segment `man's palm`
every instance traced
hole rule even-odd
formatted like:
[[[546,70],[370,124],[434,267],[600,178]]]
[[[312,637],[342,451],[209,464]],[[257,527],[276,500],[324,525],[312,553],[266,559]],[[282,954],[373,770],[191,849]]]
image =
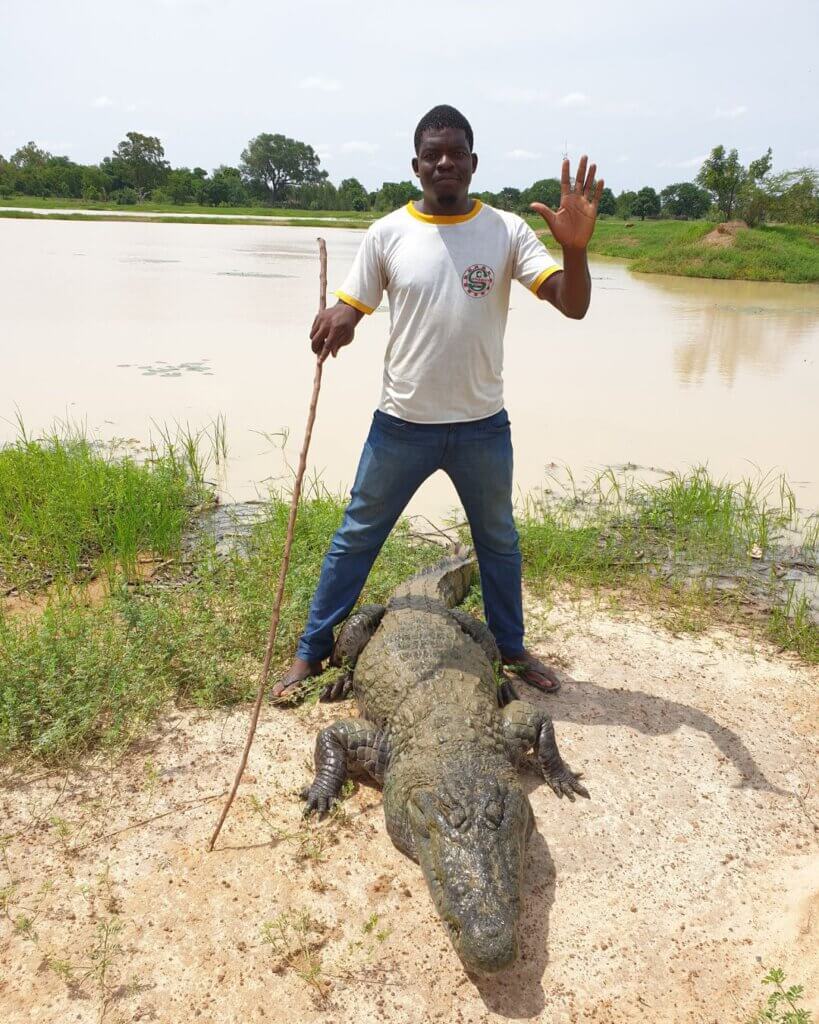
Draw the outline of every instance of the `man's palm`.
[[[573,189],[570,180],[569,159],[564,159],[561,174],[561,198],[559,210],[554,211],[543,203],[532,203],[530,207],[543,217],[556,241],[564,248],[575,249],[585,249],[593,233],[599,202],[604,186],[602,179],[595,183],[596,164],[592,164],[587,168],[587,158],[584,154],[580,160]]]

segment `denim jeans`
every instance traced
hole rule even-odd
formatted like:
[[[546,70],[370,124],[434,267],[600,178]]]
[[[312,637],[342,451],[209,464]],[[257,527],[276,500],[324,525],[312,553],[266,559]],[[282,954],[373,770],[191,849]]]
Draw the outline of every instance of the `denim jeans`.
[[[446,472],[454,484],[469,523],[480,570],[486,620],[504,656],[514,657],[523,651],[523,622],[521,584],[521,559],[512,509],[513,455],[509,419],[505,409],[492,416],[478,421],[443,424],[414,424],[376,410],[362,454],[344,518],[325,557],[297,654],[306,660],[317,661],[328,657],[333,647],[333,630],[352,610],[384,541],[420,485],[437,469]]]

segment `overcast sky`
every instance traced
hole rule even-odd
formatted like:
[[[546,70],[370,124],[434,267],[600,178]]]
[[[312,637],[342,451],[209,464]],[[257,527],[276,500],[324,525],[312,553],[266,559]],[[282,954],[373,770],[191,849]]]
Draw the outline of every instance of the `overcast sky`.
[[[420,116],[435,103],[453,103],[472,121],[480,165],[472,188],[494,190],[557,175],[564,146],[572,159],[588,151],[613,190],[692,179],[708,150],[718,143],[737,148],[744,163],[772,147],[775,170],[819,163],[818,0],[707,0],[663,4],[660,0],[624,0],[548,3],[441,0],[399,4],[385,0],[303,0],[297,4],[267,0],[49,0],[0,0],[0,152],[7,157],[28,139],[79,162],[98,162],[130,129],[159,136],[173,165],[236,165],[249,138],[261,132],[282,133],[313,144],[333,182],[355,175],[369,188],[411,176],[412,132]]]

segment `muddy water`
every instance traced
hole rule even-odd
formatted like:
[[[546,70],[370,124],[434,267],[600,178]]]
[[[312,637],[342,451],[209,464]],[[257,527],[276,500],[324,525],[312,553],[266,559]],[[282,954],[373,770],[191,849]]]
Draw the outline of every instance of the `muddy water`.
[[[13,438],[15,406],[33,431],[59,417],[83,420],[101,437],[148,438],[151,421],[203,426],[222,413],[227,418],[229,455],[223,486],[226,499],[250,498],[288,472],[275,434],[290,429],[285,455],[296,460],[312,381],[313,363],[305,340],[318,298],[315,228],[55,222],[2,220],[0,224],[0,336],[3,354],[0,378],[0,442]],[[506,400],[513,425],[517,484],[522,493],[540,485],[550,463],[567,464],[578,478],[611,463],[681,469],[705,461],[717,474],[746,475],[757,466],[787,472],[802,507],[819,508],[819,287],[708,281],[631,275],[622,262],[594,260],[592,308],[584,322],[568,322],[519,286],[513,288],[506,343]],[[386,305],[361,324],[354,344],[326,369],[310,461],[331,489],[349,486],[378,395],[388,319]],[[456,506],[456,495],[440,473],[416,495],[410,510],[436,517]],[[327,229],[331,287],[339,282],[360,241],[361,232]]]

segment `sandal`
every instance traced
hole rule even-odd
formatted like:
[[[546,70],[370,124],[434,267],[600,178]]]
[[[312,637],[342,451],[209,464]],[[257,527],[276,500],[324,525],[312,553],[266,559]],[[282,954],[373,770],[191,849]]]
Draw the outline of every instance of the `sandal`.
[[[272,691],[271,698],[274,702],[283,704],[294,703],[298,698],[302,684],[308,679],[321,674],[324,670],[321,661],[315,662],[307,662],[302,659],[297,658],[285,675],[275,686]]]
[[[502,658],[503,665],[523,681],[546,693],[554,694],[560,690],[562,683],[561,673],[556,669],[545,664],[528,651],[524,651],[514,657]]]

